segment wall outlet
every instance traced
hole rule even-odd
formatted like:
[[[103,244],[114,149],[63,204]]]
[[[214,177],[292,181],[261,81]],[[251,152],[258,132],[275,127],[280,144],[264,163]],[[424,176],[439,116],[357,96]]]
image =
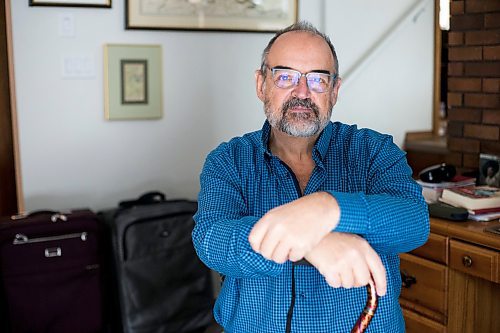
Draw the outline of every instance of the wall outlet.
[[[87,55],[78,55],[74,56],[62,56],[62,78],[91,78],[95,77],[95,70],[94,57]]]

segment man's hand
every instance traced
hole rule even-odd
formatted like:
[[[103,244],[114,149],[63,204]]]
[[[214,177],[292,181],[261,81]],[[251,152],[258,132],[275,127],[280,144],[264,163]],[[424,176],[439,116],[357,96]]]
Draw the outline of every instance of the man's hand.
[[[378,255],[364,238],[354,234],[333,232],[324,237],[318,245],[304,257],[325,277],[328,284],[335,288],[341,287],[346,288],[366,286],[372,278],[376,287],[377,294],[381,296],[385,295],[387,287],[386,272],[381,260]]]
[[[317,192],[312,194],[305,196],[287,204],[274,208],[264,215],[255,225],[249,235],[249,241],[254,251],[259,253],[266,258],[274,261],[278,263],[283,263],[288,260],[295,261],[299,261],[322,240],[323,237],[329,233],[337,226],[340,216],[340,209],[334,197],[325,192]]]

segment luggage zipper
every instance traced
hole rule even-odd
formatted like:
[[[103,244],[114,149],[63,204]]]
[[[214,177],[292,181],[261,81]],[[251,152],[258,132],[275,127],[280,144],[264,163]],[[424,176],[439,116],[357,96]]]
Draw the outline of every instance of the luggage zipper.
[[[25,212],[16,215],[12,215],[11,218],[12,221],[20,220],[24,219],[28,217],[33,217],[38,215],[47,214],[51,214],[50,220],[55,223],[59,220],[65,222],[68,220],[67,215],[72,213],[70,212],[63,213],[61,212],[46,211],[42,210],[44,211],[36,211],[31,213]]]
[[[79,233],[75,233],[56,236],[44,237],[30,238],[24,234],[16,234],[14,239],[13,242],[14,245],[20,245],[32,243],[45,242],[60,240],[76,238],[80,238],[82,241],[86,241],[88,236],[88,232],[83,232]]]

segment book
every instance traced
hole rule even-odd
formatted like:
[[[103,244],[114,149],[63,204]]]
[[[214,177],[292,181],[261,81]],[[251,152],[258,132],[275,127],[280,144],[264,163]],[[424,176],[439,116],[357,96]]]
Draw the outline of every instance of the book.
[[[489,213],[474,215],[469,214],[468,217],[469,219],[477,221],[482,221],[480,222],[486,221],[490,221],[500,219],[500,212],[495,212],[493,213]]]
[[[433,203],[438,202],[441,196],[443,189],[448,188],[460,187],[476,185],[476,178],[467,177],[459,175],[456,175],[451,181],[447,182],[433,183],[425,182],[419,179],[415,181],[422,187],[422,193],[426,202],[429,203]]]
[[[468,210],[469,214],[474,215],[478,215],[490,213],[500,213],[500,205],[499,207],[495,207],[482,209],[476,209],[474,210],[470,209]]]
[[[496,208],[481,209],[475,210],[467,209],[468,217],[469,219],[477,221],[489,221],[497,219],[500,219],[500,207],[494,207]],[[440,198],[439,201],[445,204],[455,207],[460,208],[464,208],[455,202],[452,202],[448,199]],[[430,214],[432,212],[429,210]]]
[[[469,210],[475,210],[493,208],[500,206],[500,188],[485,186],[466,186],[466,187],[444,188],[440,200],[451,205],[459,207],[463,207]]]
[[[468,214],[469,219],[475,220],[478,221],[489,221],[497,219],[500,219],[500,207],[495,207],[491,208],[481,209],[472,210],[468,209]]]

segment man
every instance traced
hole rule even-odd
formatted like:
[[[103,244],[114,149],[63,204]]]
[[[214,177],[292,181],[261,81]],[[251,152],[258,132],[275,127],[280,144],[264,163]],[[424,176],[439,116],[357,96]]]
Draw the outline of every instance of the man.
[[[228,333],[321,332],[350,332],[366,302],[366,284],[372,279],[380,296],[378,309],[368,330],[372,332],[404,332],[404,323],[398,300],[401,286],[398,253],[412,250],[426,242],[429,231],[429,219],[420,188],[413,180],[403,152],[393,143],[391,137],[368,130],[329,121],[341,84],[335,50],[328,37],[306,22],[300,22],[277,33],[264,50],[261,69],[255,72],[257,97],[263,102],[267,120],[262,129],[222,144],[207,156],[201,176],[201,188],[193,240],[198,255],[205,264],[225,277],[214,311],[216,319]]]

